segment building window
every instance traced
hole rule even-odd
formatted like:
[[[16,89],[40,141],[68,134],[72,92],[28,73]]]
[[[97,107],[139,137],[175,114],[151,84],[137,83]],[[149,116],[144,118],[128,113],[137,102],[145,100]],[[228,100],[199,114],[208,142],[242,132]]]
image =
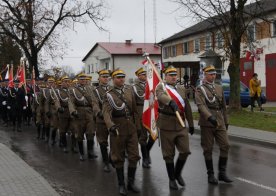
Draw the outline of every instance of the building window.
[[[273,20],[272,27],[272,35],[273,37],[276,36],[276,19],[274,22]]]
[[[176,46],[172,46],[171,49],[171,56],[174,57],[176,56]]]
[[[200,39],[195,39],[194,42],[194,52],[200,52]]]
[[[216,38],[217,48],[223,48],[224,43],[224,39],[222,33],[220,32],[216,34]]]
[[[247,31],[248,42],[254,42],[256,39],[256,26],[254,25],[249,25]]]
[[[211,36],[212,35],[208,34],[205,39],[205,50],[210,50],[212,47],[212,41]]]
[[[163,55],[165,59],[169,57],[168,48],[169,47],[164,47],[163,50]]]
[[[184,42],[183,45],[183,54],[188,54],[189,52],[189,46],[188,42]]]

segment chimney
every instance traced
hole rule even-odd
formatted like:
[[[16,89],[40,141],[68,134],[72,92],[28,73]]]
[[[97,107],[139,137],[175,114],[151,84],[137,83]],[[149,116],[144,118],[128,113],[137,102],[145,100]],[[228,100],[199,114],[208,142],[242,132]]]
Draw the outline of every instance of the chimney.
[[[125,40],[125,44],[127,45],[131,45],[131,41],[133,40]]]

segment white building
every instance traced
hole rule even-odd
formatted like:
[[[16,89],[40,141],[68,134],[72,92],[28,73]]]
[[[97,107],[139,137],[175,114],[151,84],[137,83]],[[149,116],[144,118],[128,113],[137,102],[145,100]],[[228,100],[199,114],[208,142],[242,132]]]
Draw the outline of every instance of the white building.
[[[85,66],[85,73],[91,75],[93,83],[97,83],[98,79],[98,74],[96,73],[100,70],[105,69],[113,70],[117,68],[120,68],[125,71],[126,75],[126,83],[132,84],[136,78],[135,71],[142,66],[143,66],[141,62],[144,60],[143,53],[145,52],[149,53],[151,59],[156,63],[161,60],[161,50],[159,46],[153,43],[132,43],[131,40],[126,40],[126,43],[108,42],[100,42],[96,43],[83,59]]]
[[[248,29],[243,38],[243,42],[241,46],[240,80],[248,85],[253,73],[258,73],[262,88],[266,95],[268,100],[276,101],[276,91],[274,90],[276,82],[276,8],[276,4],[270,0],[270,4],[265,6],[263,12],[266,20],[256,19],[249,24]],[[212,50],[221,55],[222,65],[222,74],[224,78],[229,77],[227,71],[229,63],[228,59],[224,57],[224,52],[223,47],[225,47],[224,41],[222,36],[210,21],[206,20],[196,24],[161,41],[162,49],[162,58],[164,63],[171,64],[179,68],[180,78],[186,73],[191,79],[192,74],[198,76],[199,68],[200,56],[208,50]],[[250,59],[246,58],[247,50],[255,54]],[[251,41],[252,45],[246,44],[249,38]]]

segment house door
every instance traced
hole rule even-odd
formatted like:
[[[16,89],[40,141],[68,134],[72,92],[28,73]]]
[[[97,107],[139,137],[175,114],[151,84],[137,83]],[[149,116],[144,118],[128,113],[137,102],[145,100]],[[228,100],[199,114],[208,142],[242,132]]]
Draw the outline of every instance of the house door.
[[[254,60],[246,60],[246,58],[241,58],[240,61],[240,80],[245,84],[248,86],[249,86],[249,82],[252,77],[252,76],[254,73]]]
[[[276,53],[272,54],[268,54],[265,56],[266,66],[266,95],[268,100],[271,101],[276,101],[276,93],[275,89],[276,79]]]

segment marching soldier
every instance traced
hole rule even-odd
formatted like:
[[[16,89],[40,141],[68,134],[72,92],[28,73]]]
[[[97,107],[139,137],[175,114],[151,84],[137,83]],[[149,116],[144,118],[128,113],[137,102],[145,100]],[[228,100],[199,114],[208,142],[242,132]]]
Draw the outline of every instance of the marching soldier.
[[[228,120],[226,112],[226,106],[222,86],[214,83],[216,76],[216,71],[214,65],[210,65],[203,68],[204,74],[204,79],[203,84],[198,87],[195,95],[196,101],[200,115],[199,123],[201,130],[201,145],[203,149],[203,152],[207,169],[208,179],[209,184],[218,184],[218,181],[219,180],[224,182],[231,183],[232,181],[226,174],[226,167],[228,158],[229,144],[227,132],[228,126]],[[216,179],[214,175],[212,156],[212,151],[214,143],[214,139],[219,146],[220,150],[219,164],[219,168],[218,180]]]
[[[144,97],[146,82],[147,78],[146,77],[146,71],[143,69],[145,68],[139,68],[135,73],[138,78],[138,79],[133,86],[135,96],[137,107],[138,112],[141,119],[141,131],[142,132],[138,133],[138,138],[141,149],[143,160],[142,164],[143,168],[150,168],[150,164],[149,153],[150,149],[154,143],[154,141],[151,136],[148,137],[147,129],[143,126],[142,121],[143,109],[144,101]]]
[[[33,119],[37,128],[37,139],[41,139],[41,131],[42,125],[41,114],[39,110],[39,99],[41,92],[40,93],[40,88],[36,83],[33,87],[33,97],[31,105]],[[36,81],[38,84],[37,80],[39,79],[36,79]]]
[[[102,107],[103,101],[106,97],[106,92],[110,89],[109,82],[110,74],[109,70],[104,69],[98,72],[99,76],[99,85],[94,91],[95,97],[97,98],[98,102],[97,107],[94,107],[94,111],[93,111],[96,117],[96,134],[98,142],[99,142],[101,151],[102,157],[104,164],[104,171],[106,172],[110,172],[109,162],[108,151],[108,139],[109,133],[104,121],[103,116]]]
[[[26,106],[25,93],[24,89],[21,87],[19,87],[20,81],[18,80],[14,80],[14,87],[10,88],[8,96],[7,105],[7,109],[8,109],[10,114],[10,118],[13,124],[13,130],[17,129],[18,133],[22,131],[21,123],[22,125],[22,119],[23,111],[26,110]],[[17,122],[17,127],[16,125]]]
[[[60,133],[60,142],[63,147],[64,154],[68,152],[67,145],[66,132],[67,134],[70,126],[71,117],[70,116],[69,108],[71,105],[71,103],[69,99],[70,95],[69,94],[69,89],[68,91],[70,80],[68,76],[65,76],[61,78],[61,88],[56,90],[57,91],[57,95],[58,97],[62,108],[64,108],[64,112],[62,113],[58,113],[58,119],[59,121],[58,126]]]
[[[31,105],[33,97],[33,89],[31,84],[31,80],[30,79],[26,79],[26,90],[28,99],[27,100],[28,104],[27,102],[27,107],[25,111],[24,109],[24,118],[26,122],[27,125],[30,126],[30,124],[32,116],[32,112]]]
[[[8,84],[8,80],[4,79],[1,83],[0,93],[0,97],[1,101],[0,100],[1,108],[1,116],[4,123],[4,126],[7,127],[8,125],[7,104],[8,97],[9,91]]]
[[[159,118],[157,124],[160,129],[161,147],[163,158],[166,162],[166,166],[169,179],[169,187],[174,190],[178,189],[177,181],[181,186],[185,186],[185,183],[181,175],[182,170],[188,157],[190,153],[188,131],[189,131],[191,135],[194,133],[194,129],[192,113],[191,107],[189,102],[186,96],[185,87],[176,84],[177,80],[177,69],[171,66],[164,70],[166,83],[163,87],[163,84],[159,84],[156,89],[156,93],[159,104]],[[184,122],[187,120],[189,125],[189,129],[186,127],[182,127],[178,120],[176,116],[176,111],[178,111]],[[174,162],[175,148],[177,148],[179,155],[175,165]],[[170,98],[165,92],[165,87],[170,96]]]
[[[60,102],[55,89],[55,79],[51,77],[48,80],[48,88],[46,92],[46,95],[47,99],[45,103],[45,113],[50,123],[50,128],[49,127],[48,130],[50,133],[50,129],[51,127],[52,128],[51,137],[52,143],[50,144],[55,145],[56,141],[55,142],[56,137],[56,133],[58,128],[58,112],[61,113],[65,112],[63,111],[65,110],[61,107]]]
[[[73,105],[71,110],[71,107],[70,109],[70,114],[75,117],[74,118],[72,123],[75,130],[74,130],[78,144],[79,149],[80,159],[82,161],[84,161],[84,153],[83,144],[84,134],[86,134],[87,139],[88,157],[89,159],[93,159],[97,158],[97,154],[96,156],[93,151],[94,145],[95,127],[93,119],[93,111],[92,107],[96,104],[96,99],[94,95],[91,90],[88,89],[86,85],[87,84],[86,79],[87,76],[84,74],[79,74],[78,77],[78,85],[71,87],[70,92],[70,101],[71,99]]]
[[[137,164],[138,160],[140,159],[139,155],[138,144],[137,129],[140,131],[141,127],[139,116],[137,110],[136,103],[133,90],[130,86],[125,85],[125,73],[121,70],[118,69],[113,71],[111,75],[113,80],[114,87],[109,90],[106,95],[107,96],[103,104],[103,112],[104,120],[108,129],[110,133],[111,159],[115,166],[119,184],[119,191],[121,195],[127,195],[124,178],[124,171],[125,151],[128,155],[128,184],[127,189],[133,192],[139,192],[139,190],[135,187],[134,183]]]

